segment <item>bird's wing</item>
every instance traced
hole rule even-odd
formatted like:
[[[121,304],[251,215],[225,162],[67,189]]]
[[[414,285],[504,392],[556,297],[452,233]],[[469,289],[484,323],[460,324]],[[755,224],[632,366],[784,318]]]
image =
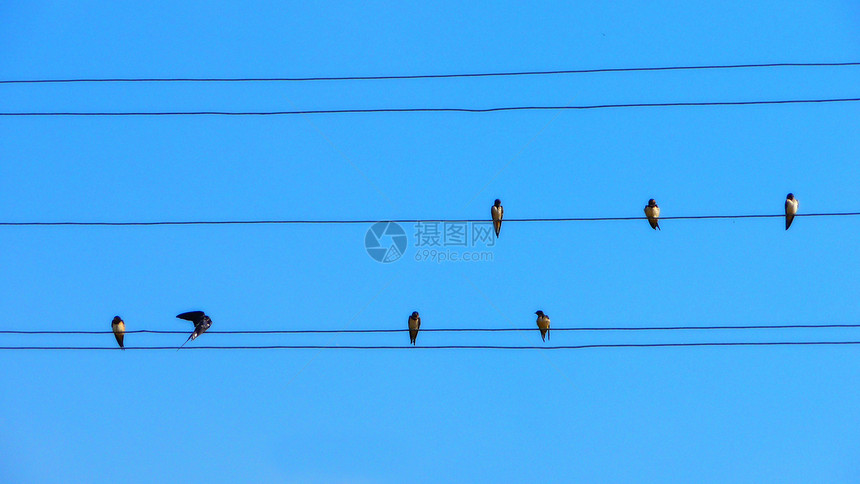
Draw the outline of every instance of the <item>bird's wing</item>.
[[[419,316],[417,319],[417,324],[416,331],[419,330],[420,330],[421,320],[421,319]]]
[[[195,325],[202,319],[204,315],[204,311],[192,311],[190,312],[183,313],[176,316],[177,318],[193,322]]]

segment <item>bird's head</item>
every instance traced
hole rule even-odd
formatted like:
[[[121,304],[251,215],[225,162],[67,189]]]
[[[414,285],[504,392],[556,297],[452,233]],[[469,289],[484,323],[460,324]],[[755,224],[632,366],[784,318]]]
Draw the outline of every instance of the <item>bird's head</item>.
[[[496,199],[494,202],[494,206],[497,207],[501,206],[501,202],[500,199]]]
[[[786,200],[794,200],[794,196],[793,193],[789,193],[786,198],[788,199]]]
[[[657,205],[655,199],[649,199],[648,204],[648,206],[653,207]]]
[[[413,311],[413,314],[412,312],[411,316],[413,319],[417,319],[419,317],[419,313],[417,311]]]
[[[539,316],[544,316],[544,314],[542,310],[539,310],[534,313]]]
[[[112,324],[117,324],[122,322],[122,319],[118,315],[113,318]]]

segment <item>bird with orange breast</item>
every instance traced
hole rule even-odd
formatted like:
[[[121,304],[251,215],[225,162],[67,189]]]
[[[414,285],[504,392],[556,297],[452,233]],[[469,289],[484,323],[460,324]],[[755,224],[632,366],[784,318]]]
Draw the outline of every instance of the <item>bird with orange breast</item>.
[[[647,206],[644,209],[644,211],[652,229],[660,230],[658,222],[659,217],[660,213],[660,209],[654,199],[650,199]]]
[[[124,350],[124,345],[123,341],[124,339],[125,325],[123,320],[119,316],[115,316],[112,321],[111,328],[118,343],[120,348]]]
[[[414,311],[408,319],[408,325],[410,340],[411,345],[415,345],[417,337],[418,332],[421,324],[421,320],[418,312]]]
[[[499,237],[503,216],[504,210],[500,200],[496,199],[493,206],[491,208],[491,215],[494,228],[497,239]]]
[[[550,318],[542,310],[538,310],[535,314],[537,315],[537,325],[540,331],[543,341],[549,340]]]

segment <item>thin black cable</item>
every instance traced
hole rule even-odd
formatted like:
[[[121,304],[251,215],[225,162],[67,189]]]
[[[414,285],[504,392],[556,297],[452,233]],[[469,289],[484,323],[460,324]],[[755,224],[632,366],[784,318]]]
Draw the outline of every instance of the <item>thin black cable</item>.
[[[106,116],[110,117],[121,116],[243,116],[313,115],[318,114],[359,114],[382,113],[487,113],[509,111],[558,110],[586,110],[616,108],[679,107],[702,106],[726,106],[831,103],[858,102],[860,98],[830,98],[828,99],[804,99],[757,101],[680,102],[660,103],[644,103],[548,106],[516,106],[485,108],[386,108],[314,110],[274,111],[176,111],[154,112],[0,112],[0,116]]]
[[[840,62],[838,63],[775,63],[719,65],[646,67],[624,68],[607,68],[564,70],[474,73],[362,76],[320,77],[286,77],[264,78],[87,78],[51,79],[0,80],[0,84],[74,83],[95,83],[118,82],[128,83],[139,82],[287,82],[332,81],[387,80],[461,78],[518,76],[553,75],[598,73],[631,72],[694,70],[735,69],[785,67],[828,67],[859,66],[860,62]]]
[[[709,326],[659,326],[637,327],[583,327],[551,328],[552,332],[563,331],[593,332],[606,331],[620,332],[627,331],[671,331],[720,330],[760,330],[860,328],[860,323],[856,324],[801,324],[767,325]],[[207,334],[363,334],[386,333],[401,333],[409,331],[406,327],[402,329],[345,329],[253,330],[207,331]],[[93,331],[33,330],[0,330],[0,334],[33,335],[80,335],[113,334],[110,330]],[[428,332],[535,332],[538,328],[426,328],[419,331],[423,333]],[[125,334],[145,333],[152,334],[188,334],[188,331],[165,330],[127,330]]]
[[[302,224],[371,224],[379,222],[408,223],[489,223],[489,219],[393,219],[373,220],[242,220],[220,221],[164,221],[142,222],[0,222],[0,226],[154,226],[217,225],[279,225]],[[625,217],[579,217],[557,218],[518,218],[504,219],[504,223],[521,222],[576,222],[645,220],[645,215]],[[785,214],[754,214],[752,215],[711,215],[689,216],[670,216],[660,217],[660,221],[669,220],[735,219],[758,218],[784,218]],[[830,213],[819,213],[797,214],[796,217],[818,217],[859,216],[860,212],[832,212]]]
[[[657,348],[680,347],[717,347],[740,346],[814,346],[837,345],[859,345],[860,341],[789,341],[785,342],[711,342],[689,343],[654,343],[632,344],[598,344],[563,346],[510,346],[476,345],[406,346],[350,346],[328,345],[282,345],[260,346],[185,346],[181,350],[263,350],[286,349],[318,349],[356,350],[430,350],[449,349],[453,350],[468,349],[508,350],[569,350],[592,349],[621,348]],[[84,347],[62,346],[0,346],[0,350],[111,350],[124,351],[118,347]],[[177,346],[150,346],[148,347],[125,347],[124,350],[177,350]]]

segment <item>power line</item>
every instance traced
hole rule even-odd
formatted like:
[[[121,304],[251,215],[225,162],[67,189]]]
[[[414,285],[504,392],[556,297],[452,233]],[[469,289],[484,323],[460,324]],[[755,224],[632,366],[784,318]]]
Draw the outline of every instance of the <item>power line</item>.
[[[703,106],[781,105],[788,104],[832,103],[857,102],[860,98],[831,98],[827,99],[808,99],[736,101],[695,102],[643,103],[584,105],[539,106],[514,106],[483,108],[365,108],[318,110],[269,111],[173,111],[149,112],[0,112],[0,116],[14,117],[35,116],[53,117],[58,116],[114,117],[145,116],[271,116],[294,115],[337,114],[407,113],[487,113],[511,111],[558,110],[588,110],[614,108],[682,107]]]
[[[240,220],[218,221],[164,221],[142,222],[78,222],[74,221],[58,222],[0,222],[0,226],[170,226],[203,225],[259,225],[326,224],[371,224],[379,222],[410,223],[490,223],[489,219],[411,219],[319,220]],[[542,222],[576,222],[645,220],[645,216],[631,216],[627,217],[578,217],[556,218],[518,218],[504,219],[504,223],[521,222],[531,223]],[[659,221],[670,220],[736,219],[765,218],[784,218],[785,214],[744,214],[740,215],[712,215],[670,216],[660,217]],[[860,212],[832,212],[822,213],[797,214],[796,217],[832,217],[859,216]]]
[[[589,332],[610,331],[614,332],[635,331],[661,331],[732,330],[762,330],[860,328],[860,324],[787,324],[785,325],[692,326],[659,326],[637,327],[626,326],[616,327],[583,327],[551,328],[552,332],[564,331]],[[285,330],[253,330],[207,331],[207,334],[355,334],[398,333],[409,332],[407,328],[401,329],[307,329]],[[32,330],[0,330],[0,334],[17,335],[81,335],[114,334],[109,330],[94,331]],[[420,330],[421,333],[432,332],[532,332],[537,328],[426,328]],[[161,330],[147,330],[127,330],[124,334],[180,334],[187,335],[189,331]]]
[[[319,350],[323,349],[346,350],[480,350],[571,350],[621,348],[659,348],[682,347],[719,347],[742,346],[818,346],[859,345],[860,341],[785,341],[781,342],[708,342],[686,343],[653,343],[631,344],[597,344],[562,346],[506,346],[482,345],[396,346],[352,346],[330,345],[281,345],[259,346],[186,346],[181,349],[196,350],[299,350],[310,349]],[[118,347],[48,346],[4,346],[0,350],[112,350],[123,351]],[[148,346],[146,347],[126,347],[125,350],[177,350],[177,346]]]
[[[326,77],[319,76],[311,77],[231,78],[90,78],[44,79],[0,80],[0,84],[34,84],[57,83],[136,83],[147,82],[151,83],[180,82],[287,82],[397,80],[490,77],[583,74],[596,73],[641,72],[691,70],[738,69],[788,67],[830,67],[859,66],[860,62],[840,62],[836,63],[773,63],[751,64],[647,67],[621,68],[606,68],[563,70],[497,72],[477,73],[429,74],[405,75],[352,76]]]

